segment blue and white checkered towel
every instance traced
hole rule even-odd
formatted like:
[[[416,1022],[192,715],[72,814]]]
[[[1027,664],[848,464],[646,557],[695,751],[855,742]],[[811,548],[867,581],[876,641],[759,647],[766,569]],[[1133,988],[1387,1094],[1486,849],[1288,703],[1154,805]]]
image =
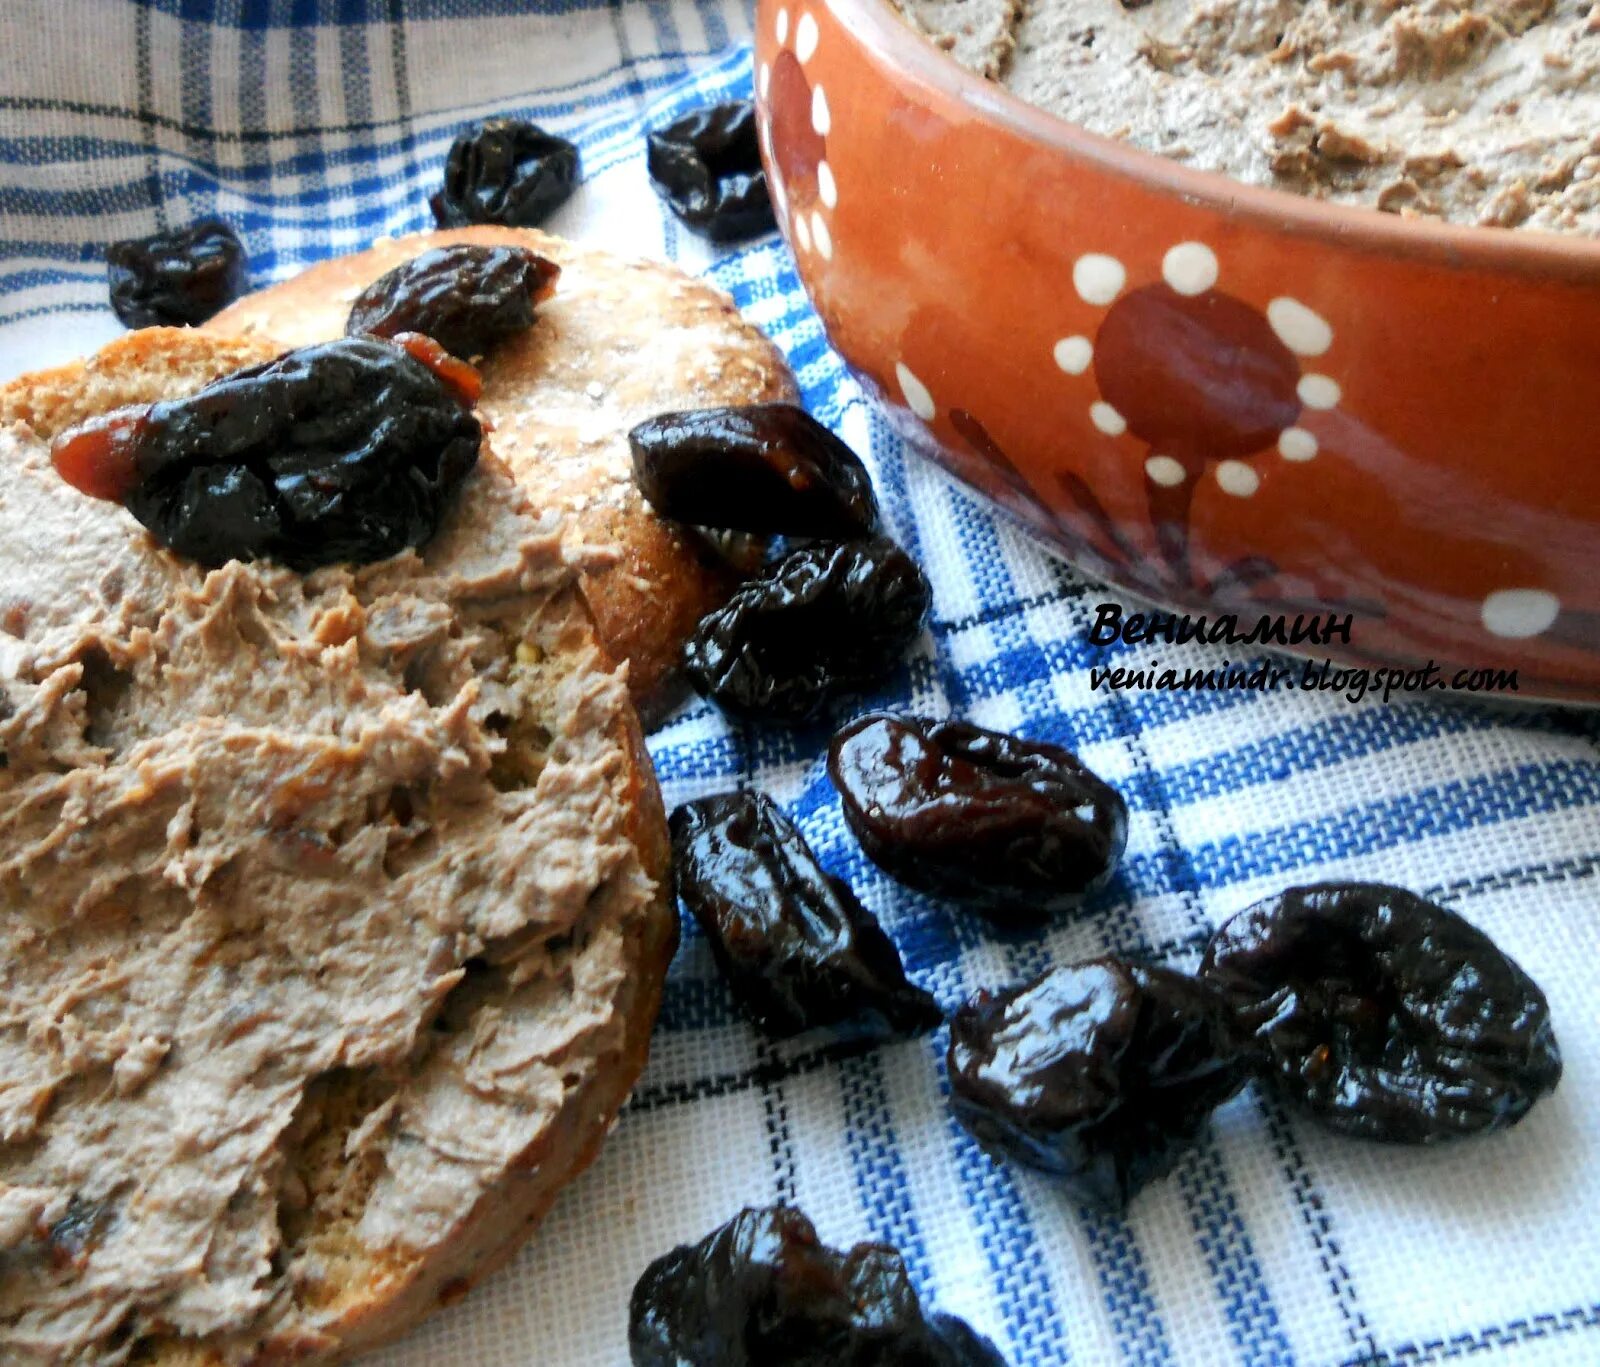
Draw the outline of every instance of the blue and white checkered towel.
[[[778,240],[715,254],[663,216],[644,176],[641,129],[697,104],[749,91],[748,14],[725,0],[573,0],[5,0],[0,7],[0,375],[69,358],[120,330],[105,304],[106,243],[218,212],[244,231],[260,283],[383,234],[428,226],[426,201],[457,126],[493,113],[523,114],[580,142],[587,179],[550,226],[578,239],[677,261],[716,280],[788,352],[811,408],[866,454],[893,531],[921,558],[936,588],[932,629],[908,668],[872,702],[951,714],[1069,744],[1126,794],[1133,817],[1120,879],[1082,916],[1031,942],[999,944],[980,922],[896,886],[867,864],[844,827],[820,757],[827,732],[736,727],[707,705],[691,704],[652,738],[667,803],[746,782],[770,790],[798,820],[827,865],[853,882],[902,948],[912,975],[951,1009],[971,990],[1108,950],[1190,968],[1211,925],[1289,882],[1338,877],[1399,881],[1440,899],[1490,931],[1548,990],[1567,1061],[1562,1088],[1514,1132],[1433,1152],[1389,1151],[1328,1136],[1250,1091],[1219,1112],[1211,1138],[1120,1218],[1083,1210],[1044,1178],[985,1158],[948,1115],[940,1036],[866,1052],[820,1043],[773,1047],[741,1024],[692,929],[673,971],[651,1065],[609,1146],[511,1268],[379,1360],[389,1364],[560,1367],[625,1363],[626,1298],[647,1260],[752,1203],[797,1200],[833,1244],[877,1238],[899,1246],[923,1295],[989,1332],[1014,1364],[1430,1363],[1471,1357],[1520,1364],[1600,1361],[1600,716],[1543,709],[1497,711],[1416,701],[1354,705],[1327,695],[1091,693],[1088,669],[1108,656],[1084,641],[1095,603],[1108,596],[901,446],[829,350]],[[1223,652],[1187,646],[1185,663],[1216,664]]]

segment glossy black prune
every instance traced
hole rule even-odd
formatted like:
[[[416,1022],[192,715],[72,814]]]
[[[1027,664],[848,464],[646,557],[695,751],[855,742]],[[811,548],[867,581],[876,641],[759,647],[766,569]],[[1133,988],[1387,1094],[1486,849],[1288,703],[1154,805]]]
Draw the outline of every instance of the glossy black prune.
[[[181,229],[114,243],[107,250],[110,302],[119,319],[131,329],[152,326],[195,326],[205,322],[244,293],[248,285],[248,258],[244,246],[232,228],[219,220],[206,220]]]
[[[430,198],[430,206],[438,226],[448,228],[482,223],[524,228],[538,226],[573,194],[580,174],[580,154],[576,145],[523,120],[492,119],[457,135],[446,158],[443,187]]]
[[[816,1027],[848,1024],[873,1035],[917,1033],[935,1028],[942,1019],[933,996],[909,983],[894,944],[844,881],[826,874],[795,824],[763,793],[747,790],[694,800],[674,810],[670,822],[677,893],[708,936],[715,959],[743,1013],[766,1034],[782,1038]]]
[[[468,359],[487,353],[497,342],[533,326],[535,304],[547,296],[560,272],[558,266],[528,250],[513,247],[454,244],[424,252],[394,268],[367,287],[354,301],[346,326],[347,335],[365,334],[388,339],[407,332],[430,336],[455,356]]]
[[[843,540],[870,534],[878,527],[878,508],[868,472],[856,453],[803,409],[791,403],[767,403],[661,414],[636,426],[629,434],[635,480],[647,502],[662,516],[693,525],[758,533]]]
[[[739,587],[724,606],[703,618],[685,646],[685,673],[697,689],[731,712],[794,723],[816,718],[835,695],[872,686],[892,671],[919,634],[930,603],[929,584],[916,564],[894,543],[880,538],[810,546],[794,551]]]
[[[629,1343],[632,1367],[1006,1367],[993,1344],[959,1318],[925,1313],[899,1253],[887,1245],[862,1243],[843,1253],[821,1244],[810,1221],[796,1208],[783,1206],[747,1209],[693,1245],[682,1245],[653,1261],[637,1281],[630,1300]]]
[[[1057,968],[1011,990],[977,992],[952,1018],[948,1062],[953,1110],[967,1129],[989,1150],[1060,1176],[1077,1195],[1110,1208],[1120,1208],[1145,1184],[1169,1171],[1183,1150],[1197,1140],[1213,1110],[1240,1090],[1249,1075],[1250,1058],[1236,1037],[1225,1006],[1206,985],[1179,973],[1105,957]]]
[[[752,101],[732,101],[698,110],[647,134],[647,169],[655,187],[675,215],[693,230],[717,242],[740,240],[772,230],[776,224],[766,179],[760,160],[755,110]]]
[[[841,795],[844,815],[868,856],[905,885],[978,908],[1007,928],[1036,927],[1054,912],[1072,908],[1109,879],[1126,845],[1128,813],[1123,799],[1064,748],[981,728],[966,722],[875,714],[851,722],[832,739],[828,770]]]
[[[1247,908],[1217,929],[1206,951],[1201,974],[1217,987],[1263,1052],[1265,1072],[1285,1096],[1324,1124],[1344,1134],[1390,1142],[1425,1143],[1501,1129],[1514,1124],[1561,1079],[1562,1065],[1546,998],[1535,982],[1485,934],[1451,911],[1404,889],[1380,884],[1329,883],[1295,888]]]
[[[211,567],[232,559],[272,558],[301,571],[336,562],[366,563],[430,540],[451,497],[476,462],[482,431],[470,410],[439,374],[405,347],[362,336],[311,346],[222,378],[189,397],[117,414],[62,434],[51,451],[58,470],[80,490],[119,501],[169,549]]]

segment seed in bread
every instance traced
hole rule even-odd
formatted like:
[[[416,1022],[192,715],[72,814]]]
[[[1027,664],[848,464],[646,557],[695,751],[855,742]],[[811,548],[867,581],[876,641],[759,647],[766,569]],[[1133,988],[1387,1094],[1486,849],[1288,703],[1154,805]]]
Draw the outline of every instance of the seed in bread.
[[[48,442],[62,426],[124,403],[186,394],[254,356],[249,345],[183,331],[126,338],[87,363],[0,390],[0,988],[0,1361],[213,1365],[265,1358],[332,1362],[394,1335],[504,1259],[596,1148],[641,1067],[675,926],[662,892],[666,840],[658,797],[623,682],[599,647],[553,519],[538,517],[510,473],[486,449],[432,541],[379,563],[299,574],[265,561],[205,570],[158,548],[124,509],[76,493],[49,466]]]
[[[561,267],[554,293],[539,305],[536,326],[503,342],[484,358],[481,410],[492,425],[494,446],[528,491],[536,507],[553,509],[567,519],[567,542],[616,549],[616,561],[590,571],[583,582],[601,634],[615,656],[628,662],[630,691],[649,721],[671,703],[683,645],[701,617],[727,600],[735,577],[692,533],[657,517],[634,488],[627,432],[638,423],[665,411],[794,399],[795,384],[775,346],[739,315],[725,294],[662,263],[626,260],[536,231],[481,226],[380,241],[367,251],[318,264],[288,281],[243,298],[206,325],[213,332],[269,338],[286,348],[341,336],[353,301],[378,277],[421,252],[452,243],[523,247]]]

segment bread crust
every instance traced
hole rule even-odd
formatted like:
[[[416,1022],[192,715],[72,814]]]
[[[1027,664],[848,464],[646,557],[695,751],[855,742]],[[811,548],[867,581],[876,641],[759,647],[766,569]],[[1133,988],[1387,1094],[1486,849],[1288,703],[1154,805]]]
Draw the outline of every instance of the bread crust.
[[[233,371],[273,359],[283,349],[264,339],[219,337],[184,328],[151,328],[126,333],[88,358],[45,370],[29,372],[0,386],[0,425],[23,421],[46,440],[87,418],[117,407],[155,402],[179,392],[189,392]]]
[[[450,1304],[515,1253],[566,1184],[593,1160],[645,1063],[667,967],[677,943],[677,919],[670,893],[668,834],[662,802],[637,716],[622,702],[606,729],[620,760],[611,782],[626,815],[625,831],[653,888],[645,910],[627,924],[624,980],[612,999],[623,1023],[619,1045],[580,1087],[565,1096],[558,1120],[515,1158],[504,1178],[484,1193],[447,1239],[416,1255],[376,1249],[347,1267],[343,1285],[324,1287],[317,1310],[289,1317],[288,1326],[252,1341],[211,1342],[173,1337],[147,1339],[136,1345],[131,1361],[167,1367],[216,1367],[240,1363],[340,1363],[398,1336],[441,1305]],[[22,422],[47,439],[75,423],[112,408],[189,393],[226,373],[273,357],[283,349],[274,340],[225,338],[185,329],[148,329],[117,340],[87,361],[36,373],[0,387],[0,424]],[[574,586],[555,598],[562,654],[540,666],[539,689],[552,689],[569,670],[615,671],[583,597]]]
[[[799,391],[781,355],[765,335],[741,318],[727,294],[662,263],[628,260],[533,230],[477,226],[382,240],[366,251],[322,262],[286,281],[244,297],[205,325],[207,330],[297,346],[342,335],[352,301],[369,283],[422,251],[453,243],[520,246],[555,261],[564,272],[529,332],[502,343],[483,361],[483,411],[496,428],[495,445],[539,507],[557,507],[569,520],[571,540],[615,550],[616,562],[586,574],[584,584],[603,641],[629,668],[630,692],[649,726],[682,696],[677,677],[683,643],[703,615],[727,600],[736,576],[689,531],[657,518],[634,489],[626,433],[639,421],[669,410],[796,399]]]

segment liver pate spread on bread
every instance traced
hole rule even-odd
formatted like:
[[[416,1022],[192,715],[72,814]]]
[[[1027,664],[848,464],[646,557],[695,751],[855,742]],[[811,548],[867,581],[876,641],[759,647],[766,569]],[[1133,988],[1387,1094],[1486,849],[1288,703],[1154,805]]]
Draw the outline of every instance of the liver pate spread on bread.
[[[1066,0],[895,0],[909,20],[966,66],[1005,85],[1019,97],[1096,132],[1238,180],[1326,199],[1460,222],[1600,235],[1600,0]]]
[[[660,891],[660,812],[622,680],[598,650],[554,521],[537,519],[510,473],[486,450],[429,545],[365,567],[299,574],[259,561],[206,572],[158,548],[122,508],[79,495],[52,470],[45,436],[16,421],[0,430],[0,1361],[12,1362],[247,1361],[264,1351],[333,1357],[405,1326],[436,1301],[383,1305],[449,1275],[470,1279],[500,1257],[592,1150],[637,1072],[673,934]]]

